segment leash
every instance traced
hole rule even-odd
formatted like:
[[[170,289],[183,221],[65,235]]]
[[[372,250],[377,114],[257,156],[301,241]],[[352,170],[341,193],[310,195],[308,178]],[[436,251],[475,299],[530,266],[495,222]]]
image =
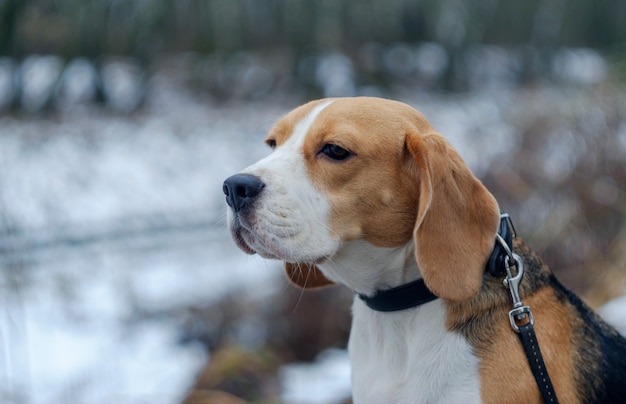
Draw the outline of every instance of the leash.
[[[509,313],[509,320],[512,328],[518,334],[534,377],[545,404],[559,404],[540,350],[534,329],[534,318],[530,307],[523,305],[519,293],[519,289],[524,272],[523,262],[520,256],[512,252],[512,241],[517,235],[512,221],[507,213],[502,213],[500,217],[500,223],[493,250],[487,262],[485,270],[495,277],[505,276],[503,283],[509,290],[513,303],[513,308]],[[439,298],[426,287],[422,278],[412,282],[396,287],[376,292],[373,296],[358,295],[368,307],[376,311],[387,312],[399,311],[419,306]],[[511,269],[515,269],[515,274],[512,273]]]
[[[534,377],[543,399],[544,403],[559,403],[542,356],[534,329],[534,318],[530,307],[524,305],[520,297],[519,289],[524,273],[523,261],[519,255],[512,252],[512,240],[516,235],[514,226],[508,214],[504,213],[501,216],[500,230],[496,236],[496,245],[488,264],[502,265],[503,271],[496,268],[489,268],[492,275],[506,273],[503,283],[509,290],[513,303],[513,309],[509,311],[509,319],[511,327],[518,334]],[[501,258],[492,259],[496,251],[501,254]],[[514,276],[511,271],[512,267],[517,270]]]

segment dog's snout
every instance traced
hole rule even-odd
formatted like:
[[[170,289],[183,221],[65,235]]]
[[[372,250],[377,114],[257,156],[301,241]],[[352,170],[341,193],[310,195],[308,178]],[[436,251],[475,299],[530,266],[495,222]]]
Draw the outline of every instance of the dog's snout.
[[[227,204],[232,208],[234,212],[238,212],[250,204],[259,194],[265,185],[258,177],[248,174],[236,174],[226,179],[223,185],[223,191],[226,197]]]

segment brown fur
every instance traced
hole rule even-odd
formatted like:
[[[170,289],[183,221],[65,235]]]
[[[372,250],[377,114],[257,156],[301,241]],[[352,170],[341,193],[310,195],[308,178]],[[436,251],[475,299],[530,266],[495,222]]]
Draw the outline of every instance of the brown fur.
[[[586,374],[598,375],[598,359],[601,355],[597,342],[585,332],[587,327],[576,308],[565,300],[554,286],[554,279],[546,265],[519,238],[514,240],[514,251],[522,257],[526,271],[520,290],[524,304],[531,307],[535,320],[535,329],[539,345],[559,401],[563,403],[580,403],[594,401],[581,387],[593,382]],[[509,324],[508,313],[512,305],[507,291],[500,280],[485,273],[480,293],[472,300],[461,303],[449,303],[447,322],[449,329],[461,332],[475,349],[481,360],[482,395],[484,402],[513,403],[542,403],[538,388],[527,364],[527,360],[518,337]]]

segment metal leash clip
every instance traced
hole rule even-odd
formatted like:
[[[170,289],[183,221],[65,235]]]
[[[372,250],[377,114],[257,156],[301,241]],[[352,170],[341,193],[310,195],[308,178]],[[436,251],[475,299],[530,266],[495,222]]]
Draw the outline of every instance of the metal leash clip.
[[[507,276],[503,281],[505,287],[508,287],[513,301],[513,309],[509,311],[509,315],[510,323],[514,331],[519,333],[519,329],[517,322],[525,319],[528,314],[530,324],[534,326],[534,318],[530,307],[523,305],[519,293],[519,288],[524,272],[523,264],[521,258],[516,254],[512,254],[515,261],[514,267],[515,266],[517,270],[517,275],[512,276],[509,263],[509,256],[505,257],[505,260]]]
[[[534,317],[529,306],[525,306],[521,300],[519,291],[521,282],[524,274],[524,268],[522,260],[519,255],[512,252],[505,241],[500,235],[496,235],[496,238],[506,251],[507,255],[504,261],[506,273],[506,277],[503,281],[504,286],[508,288],[513,302],[513,309],[509,311],[510,324],[514,331],[519,333],[519,328],[517,322],[522,321],[528,316],[530,324],[534,326]],[[516,274],[512,276],[511,267],[516,267]]]

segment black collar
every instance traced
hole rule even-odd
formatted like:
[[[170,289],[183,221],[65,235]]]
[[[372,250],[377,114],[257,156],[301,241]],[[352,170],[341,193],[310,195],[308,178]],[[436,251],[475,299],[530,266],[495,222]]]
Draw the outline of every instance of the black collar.
[[[439,298],[429,290],[422,279],[418,280],[396,287],[376,292],[373,296],[368,296],[359,294],[360,299],[364,301],[368,307],[376,311],[386,312],[399,311],[415,307]],[[505,267],[504,262],[507,253],[504,247],[496,240],[493,250],[487,262],[485,270],[490,272],[492,276],[503,276]],[[507,213],[500,214],[500,222],[498,234],[506,243],[512,249],[512,239],[516,236],[515,231],[512,221]]]
[[[360,294],[358,295],[366,304],[370,308],[376,311],[387,312],[398,311],[407,309],[427,303],[438,298],[426,286],[422,278],[414,281],[394,288],[378,291],[372,296],[368,296]]]

